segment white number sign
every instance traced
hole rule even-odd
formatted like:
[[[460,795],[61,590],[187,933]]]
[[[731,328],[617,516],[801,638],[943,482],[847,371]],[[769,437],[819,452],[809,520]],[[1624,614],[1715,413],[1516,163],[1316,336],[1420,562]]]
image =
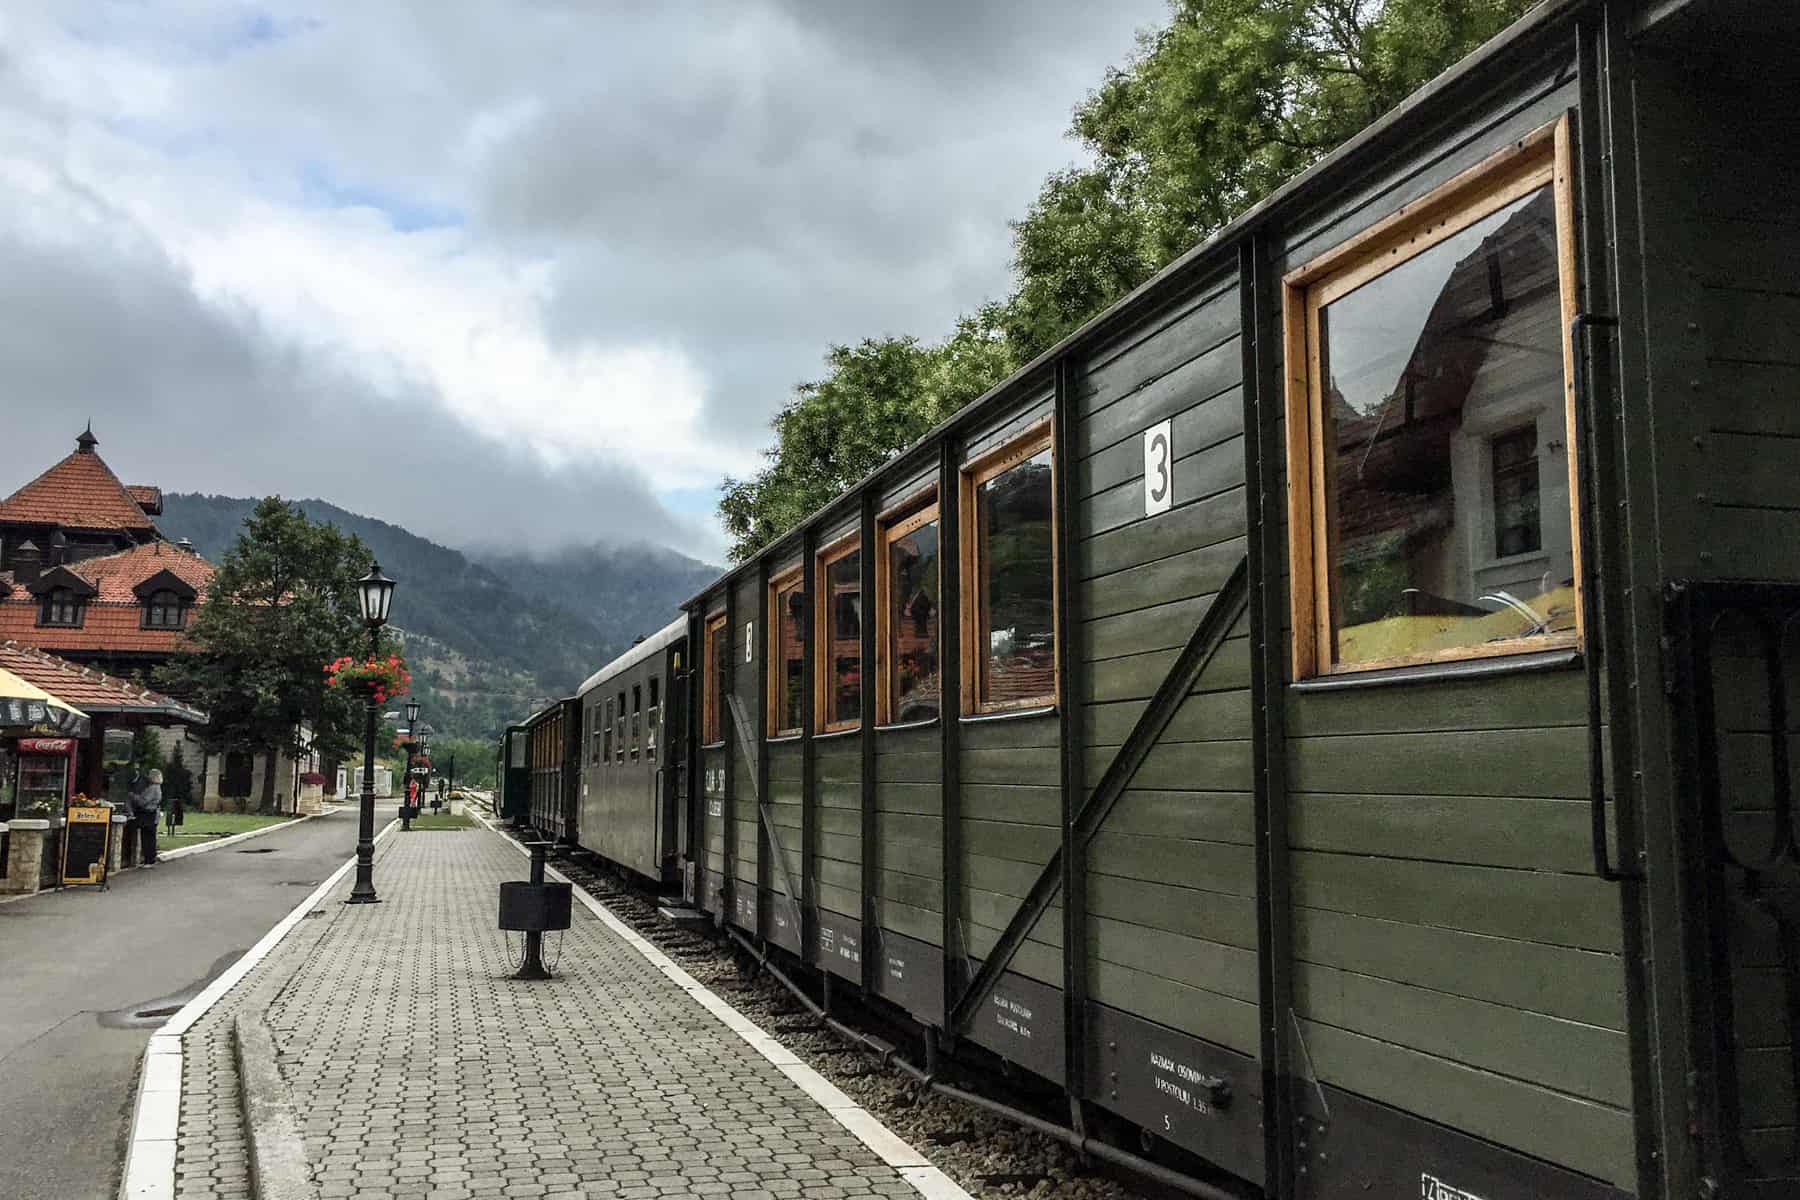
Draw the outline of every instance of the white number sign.
[[[1144,495],[1146,515],[1154,515],[1168,510],[1172,503],[1173,479],[1172,420],[1165,420],[1146,431],[1144,435]]]
[[[744,662],[749,663],[753,662],[754,654],[754,621],[746,621],[744,628]]]

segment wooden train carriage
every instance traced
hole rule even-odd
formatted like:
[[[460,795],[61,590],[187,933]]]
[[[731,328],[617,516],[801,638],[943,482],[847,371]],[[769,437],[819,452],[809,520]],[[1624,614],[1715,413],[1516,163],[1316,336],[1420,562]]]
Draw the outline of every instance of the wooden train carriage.
[[[1800,715],[1800,289],[1793,94],[1800,41],[1790,5],[1746,0],[1548,4],[689,604],[699,654],[695,899],[727,921],[900,1006],[951,1040],[967,1038],[1275,1196],[1582,1197],[1796,1194],[1800,917],[1791,762]]]
[[[554,702],[526,721],[527,748],[529,775],[528,823],[543,836],[562,845],[576,845],[578,817],[579,757],[582,743],[581,702],[573,697]]]
[[[577,748],[582,846],[653,881],[672,882],[681,869],[679,846],[687,828],[685,749],[686,745],[687,621],[683,616],[637,644],[585,681],[578,694],[586,745]]]

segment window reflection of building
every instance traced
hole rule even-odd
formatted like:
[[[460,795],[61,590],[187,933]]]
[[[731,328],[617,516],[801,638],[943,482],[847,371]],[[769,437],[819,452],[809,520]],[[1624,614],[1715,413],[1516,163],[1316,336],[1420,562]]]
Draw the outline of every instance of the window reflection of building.
[[[823,710],[819,717],[821,730],[834,731],[856,727],[861,717],[861,645],[862,611],[860,547],[852,544],[827,550],[820,559],[826,606],[822,614],[825,649],[821,664]]]
[[[935,503],[893,522],[885,532],[886,550],[882,566],[883,652],[886,662],[882,720],[896,723],[929,720],[938,717],[942,701],[939,673],[939,608],[938,515]]]
[[[974,709],[978,711],[1053,702],[1055,698],[1053,499],[1051,453],[1046,436],[1038,436],[1024,450],[1029,455],[991,473],[978,472],[974,478],[976,591]]]
[[[708,618],[704,634],[705,660],[703,665],[702,730],[702,744],[714,744],[724,740],[723,703],[726,672],[727,634],[724,614]]]
[[[802,689],[805,685],[803,658],[804,604],[803,579],[797,570],[771,583],[771,609],[775,644],[771,676],[772,691],[769,734],[776,736],[799,734],[802,724]]]
[[[1440,657],[1487,644],[1574,637],[1576,606],[1557,206],[1547,181],[1442,236],[1397,265],[1336,287],[1330,275],[1317,284],[1316,333],[1325,439],[1330,595],[1328,662],[1359,665]]]

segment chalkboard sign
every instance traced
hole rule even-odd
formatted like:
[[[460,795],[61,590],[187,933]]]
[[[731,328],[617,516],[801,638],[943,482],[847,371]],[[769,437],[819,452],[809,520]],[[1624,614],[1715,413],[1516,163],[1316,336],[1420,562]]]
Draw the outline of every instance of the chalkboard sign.
[[[108,844],[112,825],[112,809],[105,807],[72,806],[67,811],[67,824],[64,831],[61,878],[63,886],[105,884],[107,875]]]

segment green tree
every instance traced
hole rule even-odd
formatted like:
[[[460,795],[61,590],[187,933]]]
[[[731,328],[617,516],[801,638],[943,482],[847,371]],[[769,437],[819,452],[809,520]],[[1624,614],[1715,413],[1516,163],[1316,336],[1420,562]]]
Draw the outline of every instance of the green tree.
[[[208,740],[217,746],[291,756],[297,754],[300,725],[312,728],[314,745],[328,762],[344,758],[360,742],[361,706],[354,697],[326,686],[325,665],[342,655],[362,655],[368,648],[354,582],[368,570],[372,558],[359,540],[328,525],[309,521],[301,510],[276,496],[258,502],[233,547],[226,552],[187,635],[190,650],[159,670],[162,684],[204,706],[213,717]],[[265,812],[275,809],[274,771],[265,771],[261,799]]]
[[[1112,69],[1076,110],[1070,133],[1095,155],[1093,165],[1052,175],[1026,216],[1013,224],[1018,284],[1005,325],[1025,358],[1040,352],[1319,159],[1535,5],[1539,0],[1173,0],[1170,24],[1140,36],[1137,53],[1125,67]]]
[[[495,746],[493,741],[473,738],[434,736],[432,747],[433,770],[438,777],[448,778],[451,761],[455,761],[455,784],[458,788],[467,787],[487,788],[492,785],[495,773]]]
[[[182,746],[177,744],[173,756],[165,772],[164,795],[170,801],[179,800],[187,802],[192,800],[193,779],[191,770],[185,764]]]
[[[129,775],[142,775],[153,769],[162,769],[164,765],[161,743],[155,732],[146,727],[133,732],[129,770]]]

